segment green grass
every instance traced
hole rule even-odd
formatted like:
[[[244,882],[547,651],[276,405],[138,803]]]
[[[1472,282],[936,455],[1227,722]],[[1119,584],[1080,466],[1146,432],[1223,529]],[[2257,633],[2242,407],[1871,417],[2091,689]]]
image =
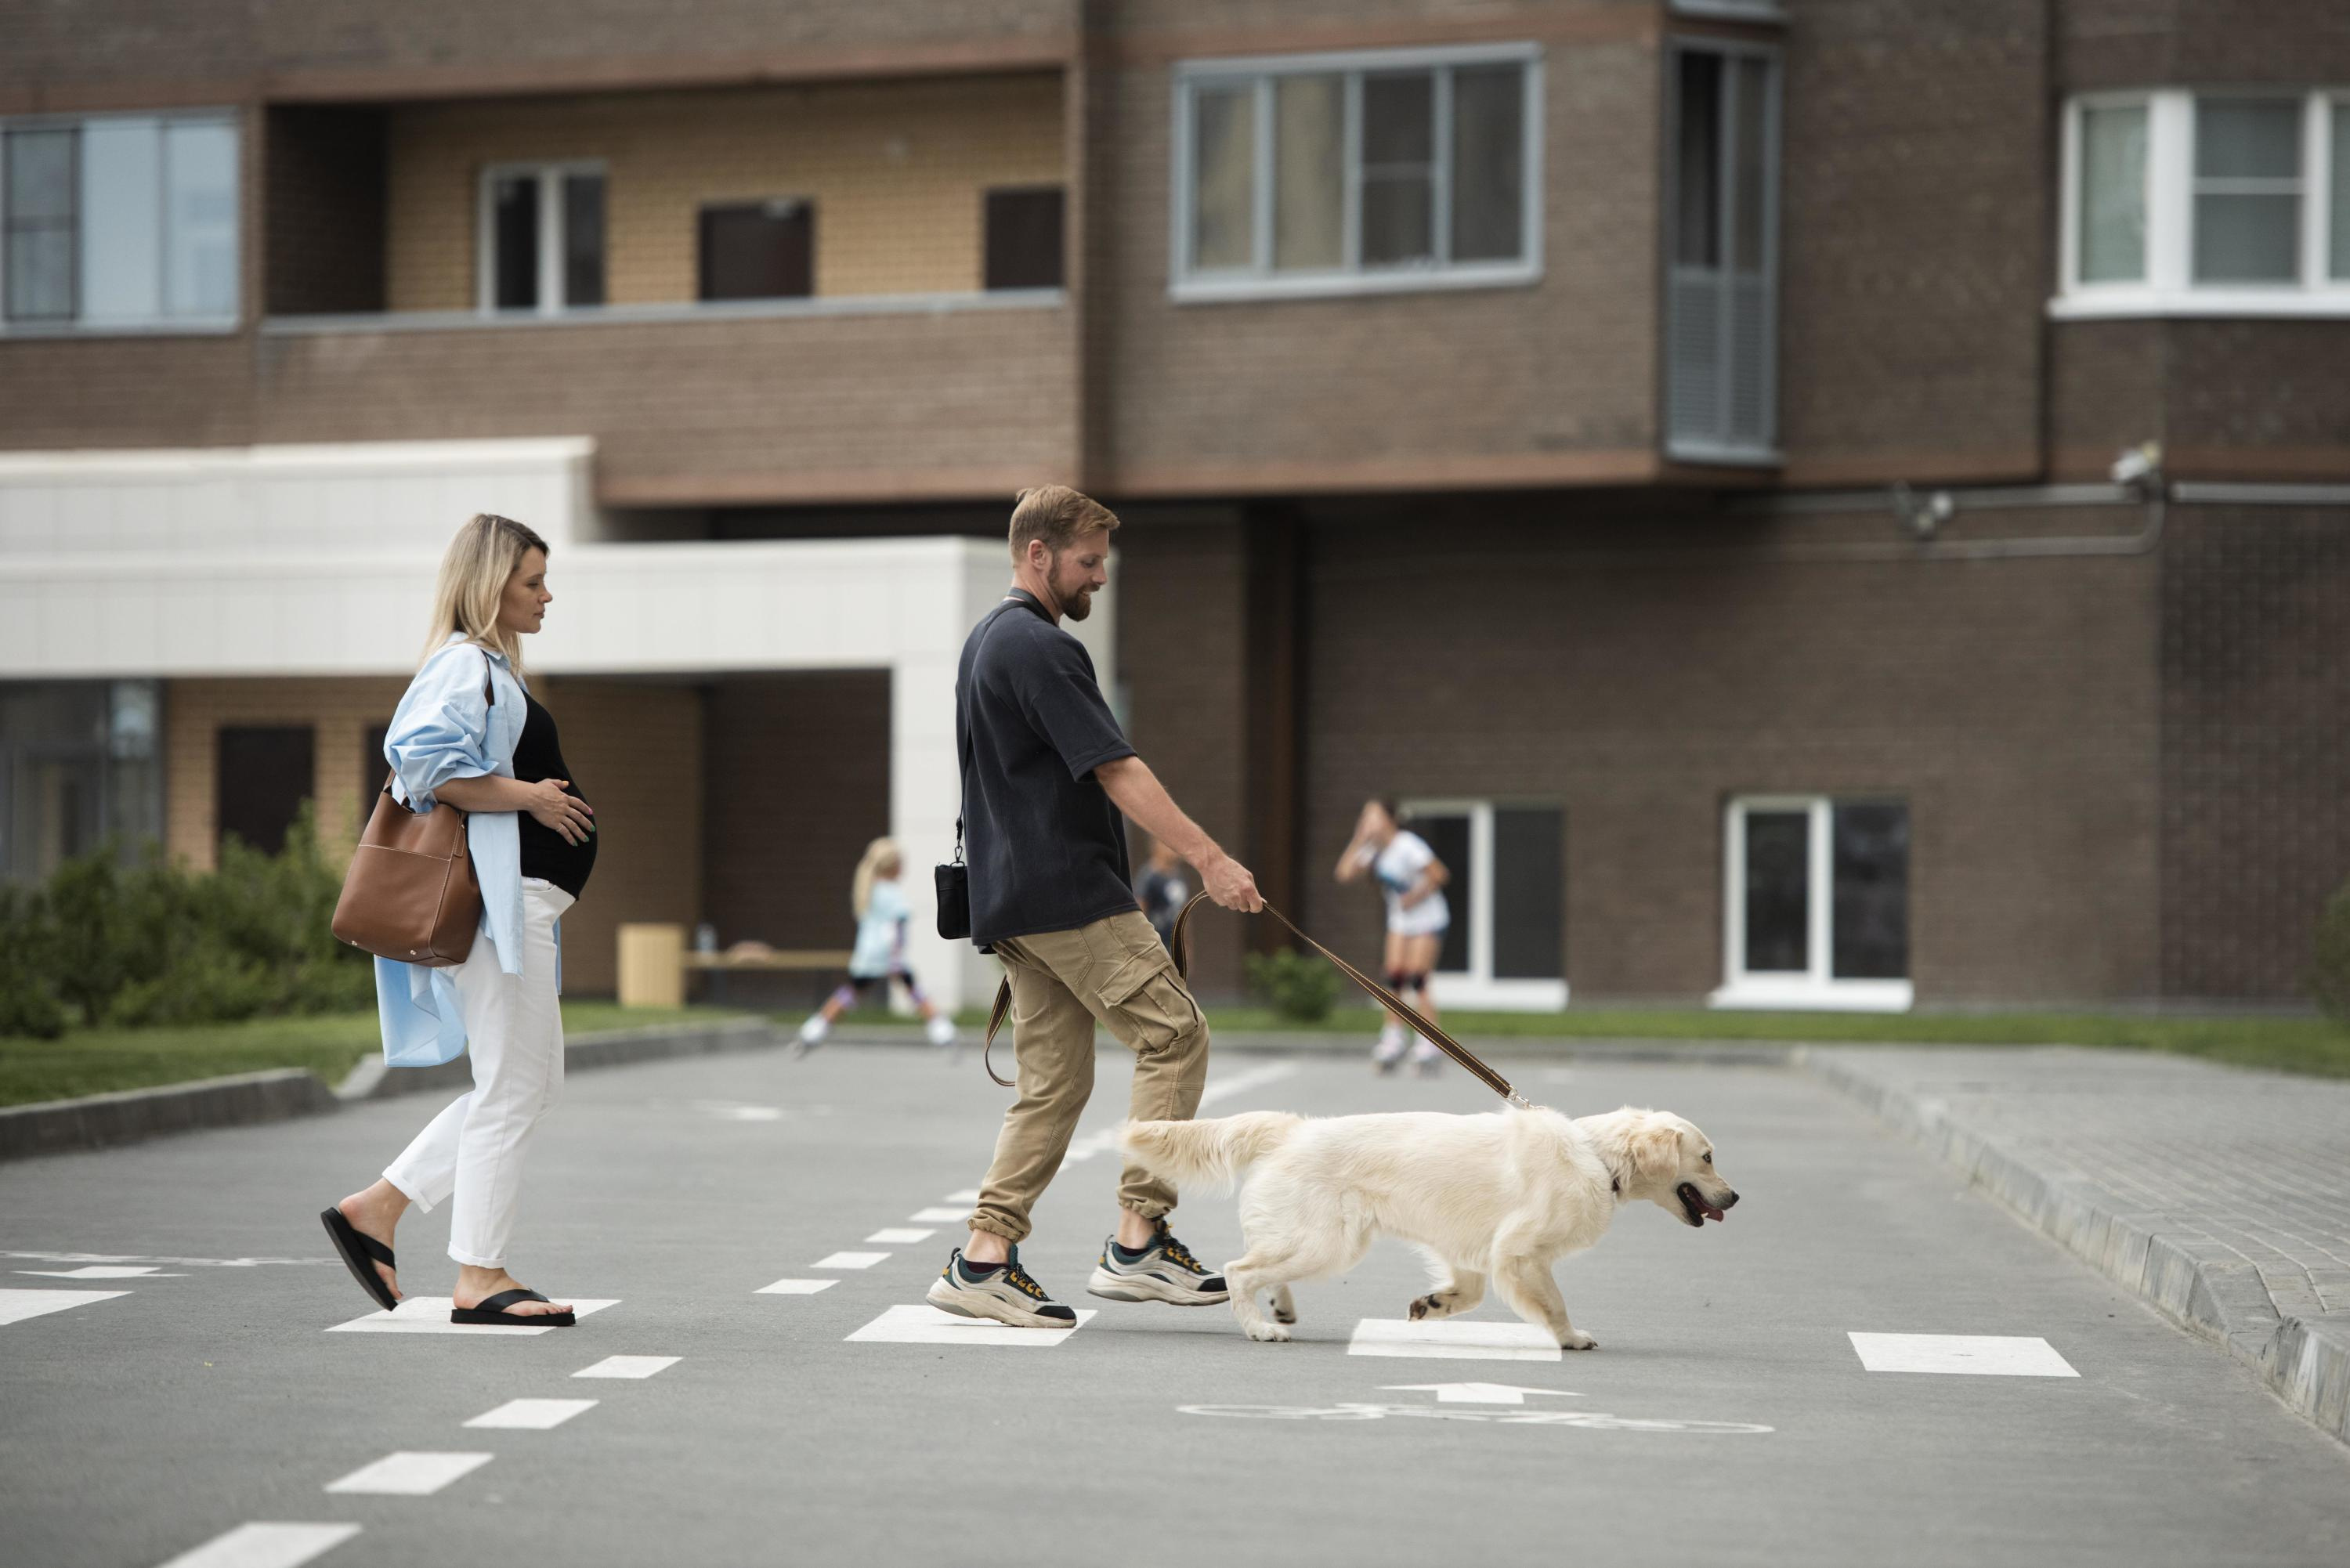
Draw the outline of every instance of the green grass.
[[[364,1056],[380,1049],[377,1015],[370,1011],[171,1028],[74,1030],[54,1041],[0,1036],[0,1106],[26,1104],[276,1068],[307,1068],[332,1085]],[[566,1002],[562,1008],[567,1035],[578,1035],[708,1015],[704,1010],[623,1008],[608,1002]]]
[[[2240,1065],[2334,1077],[2350,1077],[2350,1028],[2319,1017],[2204,1017],[2043,1012],[1880,1014],[1651,1009],[1572,1009],[1553,1013],[1448,1011],[1440,1016],[1447,1030],[1461,1037],[1562,1040],[1671,1040],[1699,1042],[1862,1043],[1970,1045],[2062,1044],[2150,1050],[2200,1056]],[[1211,1028],[1227,1033],[1349,1033],[1367,1041],[1378,1032],[1379,1013],[1366,1008],[1337,1010],[1315,1024],[1299,1024],[1262,1008],[1209,1008]],[[985,1012],[966,1011],[961,1022],[984,1027]]]

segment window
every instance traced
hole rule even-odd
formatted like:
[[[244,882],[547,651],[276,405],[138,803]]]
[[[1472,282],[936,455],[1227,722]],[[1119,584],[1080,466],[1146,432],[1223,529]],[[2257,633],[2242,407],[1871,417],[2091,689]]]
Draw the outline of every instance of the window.
[[[43,325],[94,330],[234,327],[238,308],[238,130],[233,119],[210,115],[110,116],[13,122],[0,128],[0,318],[12,327]]]
[[[66,859],[90,852],[110,840],[130,855],[161,835],[162,780],[159,752],[162,690],[156,681],[68,681],[0,685],[0,880],[43,881]]]
[[[2063,174],[2064,193],[2060,287],[2050,311],[2059,317],[2180,314],[2214,316],[2350,315],[2350,93],[2165,90],[2083,96],[2066,106]]]
[[[222,727],[217,733],[217,834],[224,842],[233,836],[249,846],[273,855],[282,851],[288,829],[313,792],[315,739],[310,726]]]
[[[1543,1011],[1565,1007],[1568,992],[1564,960],[1564,815],[1555,805],[1451,801],[1404,802],[1407,826],[1426,840],[1451,876],[1443,890],[1452,917],[1437,962],[1439,1004]]]
[[[1530,45],[1189,63],[1177,74],[1172,276],[1178,297],[1237,297],[1529,281],[1539,270],[1541,78],[1539,51]]]
[[[704,300],[736,300],[809,296],[813,292],[813,204],[798,198],[781,198],[755,203],[704,206],[700,213],[700,297]]]
[[[983,206],[984,267],[983,286],[989,290],[1058,288],[1064,286],[1065,192],[1059,186],[1044,188],[992,190],[984,193]]]
[[[1799,796],[1732,800],[1726,820],[1725,982],[1710,1001],[1721,1007],[1781,1007],[1901,1011],[1911,1004],[1907,919],[1908,826],[1907,805],[1897,801]]]
[[[1693,461],[1773,461],[1775,440],[1775,326],[1776,183],[1779,73],[1775,57],[1762,50],[1709,44],[1675,47],[1668,296],[1668,445],[1674,456]]]
[[[519,311],[546,314],[604,305],[606,298],[606,182],[601,167],[593,163],[492,167],[484,172],[480,213],[479,305],[484,311]]]

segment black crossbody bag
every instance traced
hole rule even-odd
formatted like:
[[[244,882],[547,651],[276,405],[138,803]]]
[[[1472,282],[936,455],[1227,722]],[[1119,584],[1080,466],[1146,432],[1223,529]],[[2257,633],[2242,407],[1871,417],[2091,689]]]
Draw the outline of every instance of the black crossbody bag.
[[[957,817],[957,835],[953,861],[934,867],[938,934],[943,940],[959,940],[969,938],[972,929],[968,869],[963,858],[962,817]]]

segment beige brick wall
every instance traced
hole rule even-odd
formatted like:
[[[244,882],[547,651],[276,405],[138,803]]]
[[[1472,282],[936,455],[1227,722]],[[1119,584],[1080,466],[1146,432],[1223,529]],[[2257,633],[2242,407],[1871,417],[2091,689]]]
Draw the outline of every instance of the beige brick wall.
[[[368,728],[387,722],[406,684],[397,678],[313,679],[182,679],[166,684],[165,842],[169,854],[202,869],[212,869],[217,863],[217,736],[222,726],[313,726],[315,745],[313,779],[323,837],[329,849],[356,841],[360,794],[381,778],[361,779],[361,754]]]
[[[947,80],[593,96],[404,107],[393,114],[390,144],[388,300],[392,310],[470,309],[475,303],[476,227],[482,169],[506,161],[599,160],[607,166],[608,298],[614,304],[690,301],[697,296],[698,208],[705,202],[793,196],[815,201],[815,292],[833,296],[976,290],[982,283],[982,192],[991,186],[1059,182],[1064,164],[1060,78],[1052,74]]]

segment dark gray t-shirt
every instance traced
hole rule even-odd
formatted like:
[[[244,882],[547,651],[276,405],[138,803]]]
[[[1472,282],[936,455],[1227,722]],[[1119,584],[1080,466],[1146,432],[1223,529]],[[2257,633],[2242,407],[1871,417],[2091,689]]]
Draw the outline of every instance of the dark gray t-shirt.
[[[1082,643],[1051,621],[1033,597],[1018,589],[973,628],[959,663],[956,719],[973,941],[983,948],[1006,938],[1078,928],[1138,905],[1129,879],[1123,818],[1092,773],[1100,764],[1134,754],[1102,695],[1091,660]]]

